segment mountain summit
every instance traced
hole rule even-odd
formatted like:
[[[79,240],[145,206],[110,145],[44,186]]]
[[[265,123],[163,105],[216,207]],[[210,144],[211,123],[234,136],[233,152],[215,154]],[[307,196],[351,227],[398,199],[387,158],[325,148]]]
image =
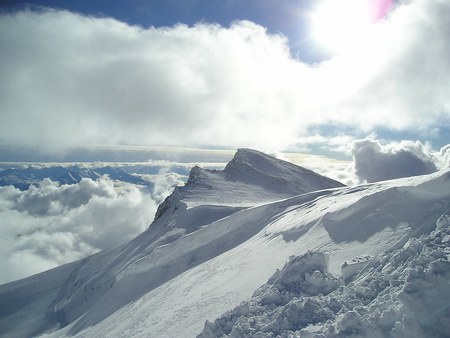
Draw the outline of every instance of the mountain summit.
[[[186,186],[176,188],[172,196],[167,199],[171,200],[175,198],[183,201],[190,207],[198,205],[213,204],[236,206],[253,206],[260,203],[272,201],[319,190],[343,187],[342,183],[320,175],[312,171],[293,164],[270,156],[258,151],[249,149],[238,149],[234,157],[227,165],[224,170],[213,170],[203,169],[197,166],[191,170]]]
[[[312,171],[283,160],[277,159],[258,151],[249,149],[239,149],[233,158],[225,167],[224,172],[230,180],[235,180],[262,187],[267,190],[275,194],[286,195],[297,195],[308,192],[331,188],[344,187],[342,183],[336,181],[318,174]]]
[[[240,149],[224,170],[218,171],[193,168],[187,184],[177,188],[160,207],[154,221],[146,231],[126,244],[28,278],[0,286],[0,337],[29,337],[49,333],[49,337],[151,337],[284,336],[368,337],[401,337],[444,336],[449,331],[450,295],[450,264],[447,256],[450,251],[450,171],[440,172],[430,175],[349,187],[304,169],[249,149]]]
[[[201,226],[222,218],[245,208],[252,207],[306,193],[344,187],[342,183],[320,175],[312,171],[283,160],[278,159],[255,150],[242,148],[238,149],[234,157],[223,170],[213,170],[203,169],[197,166],[192,168],[186,185],[181,187],[176,187],[174,191],[159,207],[156,213],[153,227],[164,226],[171,229],[177,228],[189,232],[195,231]]]

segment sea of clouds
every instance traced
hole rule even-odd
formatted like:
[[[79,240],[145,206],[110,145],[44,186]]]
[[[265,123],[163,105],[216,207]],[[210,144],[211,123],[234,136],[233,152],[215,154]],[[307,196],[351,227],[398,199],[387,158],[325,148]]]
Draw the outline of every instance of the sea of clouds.
[[[175,173],[164,173],[152,176],[156,187],[151,193],[141,187],[126,183],[114,182],[105,176],[96,181],[84,178],[78,184],[63,185],[46,178],[38,185],[33,185],[27,190],[22,191],[12,186],[0,187],[0,217],[1,221],[0,252],[0,283],[11,281],[72,261],[83,258],[96,252],[116,246],[126,242],[145,230],[151,224],[158,205],[171,191],[175,185],[182,184],[182,176]]]

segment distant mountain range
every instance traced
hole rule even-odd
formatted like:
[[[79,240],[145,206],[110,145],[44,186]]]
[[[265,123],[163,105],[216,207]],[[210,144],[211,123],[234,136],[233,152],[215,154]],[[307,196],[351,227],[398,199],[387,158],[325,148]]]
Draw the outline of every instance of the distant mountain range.
[[[153,187],[153,183],[144,180],[140,177],[129,173],[122,168],[109,166],[94,168],[93,169],[74,166],[51,166],[41,167],[28,166],[16,168],[8,168],[0,171],[0,186],[12,185],[19,189],[24,190],[28,189],[31,184],[38,185],[44,178],[49,178],[53,181],[63,184],[74,184],[79,182],[84,178],[96,180],[105,175],[107,175],[110,179],[144,186]]]

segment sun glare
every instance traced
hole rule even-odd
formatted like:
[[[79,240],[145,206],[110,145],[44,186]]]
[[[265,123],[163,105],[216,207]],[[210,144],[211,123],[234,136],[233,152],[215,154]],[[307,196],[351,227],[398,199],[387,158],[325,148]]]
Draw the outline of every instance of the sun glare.
[[[392,0],[322,0],[312,14],[312,27],[314,39],[325,49],[333,53],[338,53],[347,50],[364,41],[368,38],[375,23],[384,18],[392,5]]]

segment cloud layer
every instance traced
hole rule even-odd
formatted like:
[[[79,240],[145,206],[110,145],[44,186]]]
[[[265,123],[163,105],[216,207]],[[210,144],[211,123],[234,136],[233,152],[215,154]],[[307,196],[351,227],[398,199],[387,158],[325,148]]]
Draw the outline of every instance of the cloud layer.
[[[262,27],[250,22],[237,22],[229,28],[208,24],[145,29],[106,18],[87,17],[63,11],[22,12],[0,16],[0,46],[2,51],[0,66],[0,133],[2,141],[44,143],[51,148],[82,144],[107,144],[120,143],[190,145],[245,146],[276,150],[295,143],[298,137],[308,135],[310,126],[339,124],[365,131],[381,126],[399,130],[410,129],[426,131],[430,127],[447,126],[450,118],[450,99],[446,89],[450,87],[450,69],[448,37],[450,33],[450,4],[444,0],[412,0],[399,5],[387,21],[379,25],[364,45],[357,46],[349,52],[317,65],[306,65],[289,54],[288,41],[282,36],[268,34]]]
[[[114,186],[113,182],[106,177],[96,181],[85,179],[75,185],[60,185],[48,179],[43,180],[40,186],[32,186],[26,191],[21,191],[11,186],[0,187],[0,216],[1,222],[0,257],[1,283],[27,276],[74,260],[83,258],[98,251],[124,243],[143,231],[150,225],[156,210],[156,202],[147,194],[131,185]],[[169,188],[166,184],[159,189]]]
[[[382,145],[379,141],[370,139],[364,139],[353,141],[351,149],[353,158],[355,173],[361,181],[372,182],[412,176],[429,174],[437,171],[440,166],[444,166],[444,154],[433,153],[430,148],[418,142],[405,141],[398,143],[393,143]]]

